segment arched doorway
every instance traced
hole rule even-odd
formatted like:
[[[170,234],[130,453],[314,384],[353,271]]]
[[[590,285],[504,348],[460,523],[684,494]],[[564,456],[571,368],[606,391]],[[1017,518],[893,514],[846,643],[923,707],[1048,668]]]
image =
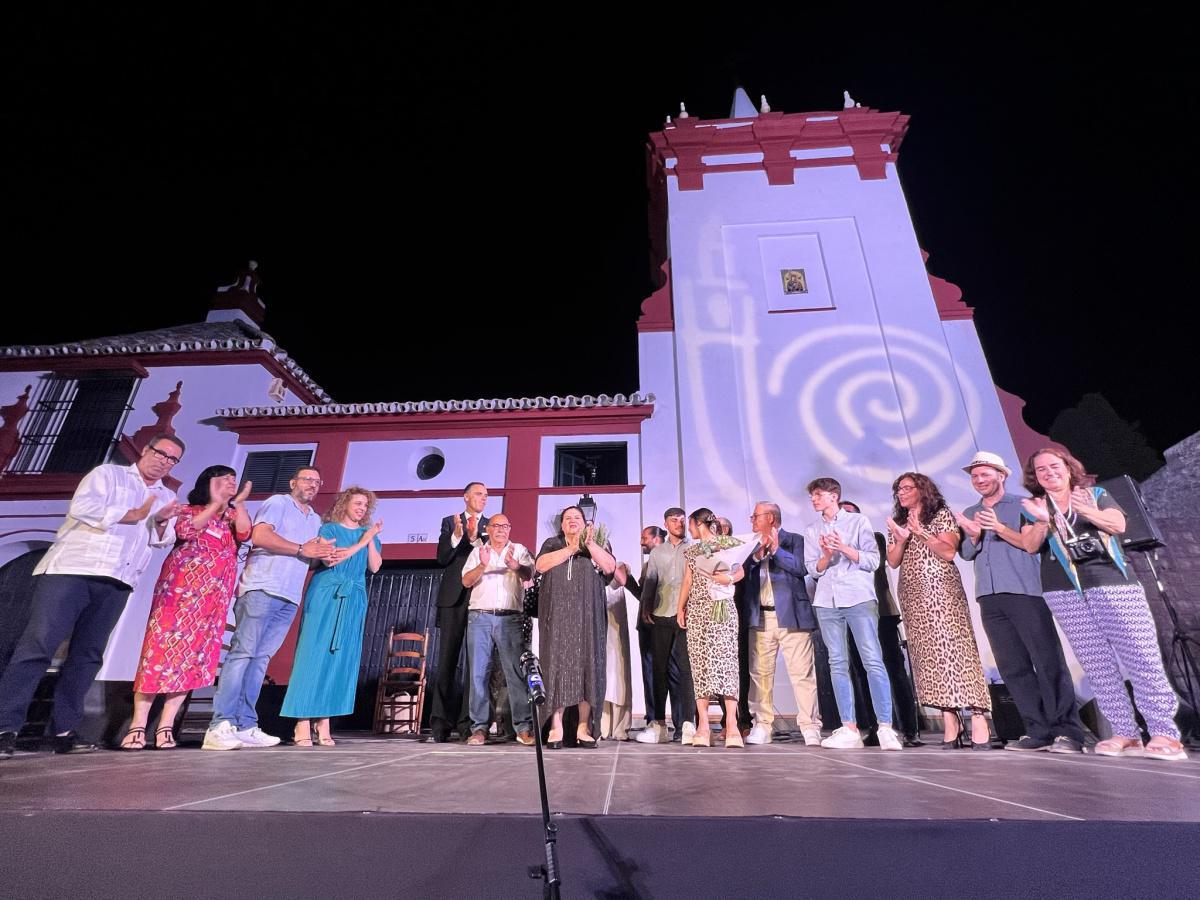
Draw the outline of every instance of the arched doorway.
[[[0,567],[0,673],[4,669],[28,621],[33,588],[33,571],[49,545],[41,542],[30,542],[24,545],[24,550]]]

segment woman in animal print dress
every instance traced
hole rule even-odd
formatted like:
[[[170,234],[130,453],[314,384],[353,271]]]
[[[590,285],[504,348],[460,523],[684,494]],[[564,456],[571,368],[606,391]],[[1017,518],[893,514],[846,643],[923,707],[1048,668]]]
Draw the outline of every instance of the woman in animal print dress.
[[[686,567],[680,591],[677,619],[680,627],[687,630],[687,647],[691,668],[699,721],[692,746],[711,746],[708,710],[711,700],[723,699],[726,715],[725,744],[727,748],[745,746],[737,725],[737,707],[740,683],[738,661],[738,614],[732,598],[731,586],[741,579],[744,571],[740,566],[722,571],[714,565],[714,556],[727,547],[731,538],[723,538],[717,517],[707,508],[699,508],[690,515],[688,524],[691,537],[697,541],[684,552]]]
[[[887,557],[889,565],[899,569],[899,597],[920,704],[942,709],[944,732],[943,750],[963,746],[962,725],[959,712],[963,707],[971,709],[971,747],[982,750],[991,749],[989,727],[985,713],[991,709],[989,695],[960,574],[954,560],[961,538],[955,519],[935,483],[925,475],[906,471],[893,483],[894,513],[887,521],[889,531]]]

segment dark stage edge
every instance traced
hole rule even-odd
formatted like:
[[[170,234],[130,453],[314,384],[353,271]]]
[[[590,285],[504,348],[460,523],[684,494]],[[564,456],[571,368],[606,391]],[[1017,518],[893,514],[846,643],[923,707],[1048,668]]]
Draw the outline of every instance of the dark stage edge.
[[[564,897],[619,898],[712,897],[1099,897],[1135,894],[1160,898],[1196,897],[1200,825],[1190,823],[839,819],[557,816]],[[28,898],[94,897],[293,898],[387,897],[408,898],[540,897],[541,887],[526,872],[542,860],[541,819],[535,816],[374,813],[304,813],[225,811],[76,811],[0,812],[0,830],[4,835],[3,891],[6,896]]]

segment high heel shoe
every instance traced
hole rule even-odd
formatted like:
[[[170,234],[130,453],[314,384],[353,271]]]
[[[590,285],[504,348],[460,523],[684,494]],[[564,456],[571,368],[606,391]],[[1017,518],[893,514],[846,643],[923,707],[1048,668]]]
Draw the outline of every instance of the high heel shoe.
[[[705,731],[703,732],[697,732],[694,736],[692,746],[695,747],[711,747],[711,731]]]
[[[554,740],[547,739],[543,744],[544,748],[548,750],[557,750],[562,749],[564,745],[561,735],[558,739]]]
[[[724,747],[728,748],[744,748],[745,744],[739,730],[735,728],[729,729],[725,737]]]
[[[992,744],[990,727],[989,727],[987,740],[983,742],[977,742],[972,739],[963,743],[967,746],[973,751],[990,751],[994,749]],[[976,716],[982,716],[985,723],[987,722],[986,717],[982,712],[974,711],[972,714],[972,723]]]
[[[950,740],[944,740],[934,749],[949,750],[961,749],[964,745],[963,736],[965,728],[960,715],[956,717],[958,728],[956,735]]]

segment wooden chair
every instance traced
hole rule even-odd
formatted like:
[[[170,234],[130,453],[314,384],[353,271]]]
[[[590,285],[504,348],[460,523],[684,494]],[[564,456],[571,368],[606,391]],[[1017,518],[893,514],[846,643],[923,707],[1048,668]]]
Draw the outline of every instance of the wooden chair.
[[[374,733],[379,734],[398,734],[419,735],[425,694],[426,662],[429,637],[428,629],[422,634],[411,632],[397,632],[394,626],[390,629],[385,651],[384,666],[379,678],[374,715]]]

